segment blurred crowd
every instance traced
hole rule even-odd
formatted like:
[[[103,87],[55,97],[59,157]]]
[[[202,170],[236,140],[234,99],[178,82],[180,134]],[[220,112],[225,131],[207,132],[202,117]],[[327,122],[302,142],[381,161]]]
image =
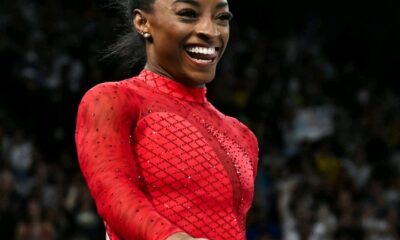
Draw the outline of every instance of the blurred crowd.
[[[385,84],[383,80],[369,77],[352,62],[334,63],[326,52],[327,40],[322,32],[323,22],[314,19],[303,23],[303,27],[277,35],[270,34],[262,29],[233,22],[231,40],[218,70],[217,77],[208,87],[208,99],[224,113],[237,117],[254,131],[259,140],[260,158],[253,206],[248,215],[248,240],[293,240],[302,239],[319,240],[342,239],[389,240],[400,239],[400,98],[399,91]],[[105,231],[78,167],[74,143],[74,131],[77,106],[83,93],[94,84],[128,77],[115,64],[98,61],[102,51],[110,42],[115,33],[107,15],[90,0],[51,1],[47,0],[5,0],[0,3],[0,57],[1,71],[0,104],[0,238],[22,240],[81,240],[104,239]]]

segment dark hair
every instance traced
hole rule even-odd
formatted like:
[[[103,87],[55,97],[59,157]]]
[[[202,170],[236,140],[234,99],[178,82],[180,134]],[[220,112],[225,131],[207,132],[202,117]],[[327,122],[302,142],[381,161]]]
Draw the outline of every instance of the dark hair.
[[[122,30],[118,30],[123,33],[120,34],[116,41],[107,48],[105,53],[102,58],[102,60],[118,60],[122,69],[131,72],[133,68],[143,68],[146,61],[145,45],[145,41],[142,35],[137,32],[133,25],[132,18],[133,20],[133,11],[136,9],[140,9],[146,12],[152,12],[152,5],[155,0],[117,0],[111,4],[110,8],[117,10],[122,17],[122,25],[121,23]]]

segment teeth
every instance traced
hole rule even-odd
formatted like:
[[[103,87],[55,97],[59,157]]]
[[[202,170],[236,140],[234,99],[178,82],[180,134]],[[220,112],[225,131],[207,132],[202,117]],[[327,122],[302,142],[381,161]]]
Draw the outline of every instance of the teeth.
[[[212,61],[212,60],[198,59],[193,59],[196,61],[202,63],[211,63]]]
[[[187,48],[187,51],[194,53],[197,53],[209,55],[214,55],[216,52],[215,48],[196,47],[189,47],[191,48]]]

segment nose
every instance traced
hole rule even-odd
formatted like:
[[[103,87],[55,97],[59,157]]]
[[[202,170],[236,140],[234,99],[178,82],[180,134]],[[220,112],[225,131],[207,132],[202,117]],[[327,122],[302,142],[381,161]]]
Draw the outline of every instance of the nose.
[[[208,17],[203,17],[198,23],[196,27],[196,33],[201,37],[206,38],[208,39],[217,37],[221,35],[221,33],[217,25],[213,20],[212,18]]]

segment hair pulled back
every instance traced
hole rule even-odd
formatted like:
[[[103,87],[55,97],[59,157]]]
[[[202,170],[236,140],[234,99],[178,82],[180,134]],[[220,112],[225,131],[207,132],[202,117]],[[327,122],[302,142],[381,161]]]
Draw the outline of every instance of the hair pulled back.
[[[132,71],[133,68],[137,68],[139,69],[143,67],[146,61],[145,45],[145,41],[142,35],[138,33],[133,25],[133,11],[136,9],[140,9],[146,12],[152,12],[152,6],[155,0],[116,0],[111,7],[119,11],[122,16],[122,32],[115,42],[109,46],[104,56],[104,60],[110,58],[119,60],[122,68],[128,71]]]

